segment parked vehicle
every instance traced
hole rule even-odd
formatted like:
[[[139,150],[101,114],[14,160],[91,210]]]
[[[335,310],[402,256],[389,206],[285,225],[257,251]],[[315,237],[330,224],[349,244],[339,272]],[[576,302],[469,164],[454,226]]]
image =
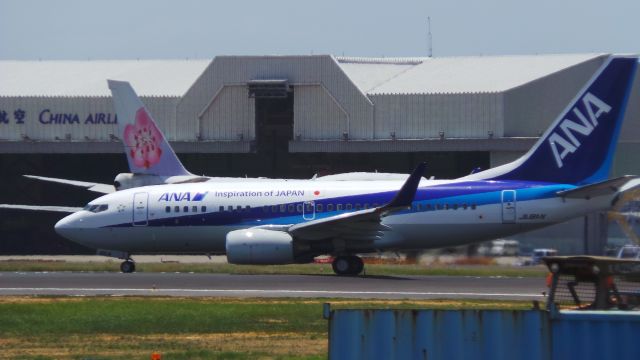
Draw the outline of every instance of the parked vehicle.
[[[544,248],[540,248],[538,249],[534,249],[531,260],[531,265],[536,265],[542,263],[542,258],[545,257],[552,256],[556,256],[557,254],[557,250],[555,249]]]
[[[494,241],[487,242],[480,245],[478,249],[478,254],[485,256],[518,256],[519,252],[519,242],[516,240],[492,240]]]
[[[616,257],[622,259],[633,259],[640,260],[640,246],[636,245],[624,245],[624,246],[620,248]]]

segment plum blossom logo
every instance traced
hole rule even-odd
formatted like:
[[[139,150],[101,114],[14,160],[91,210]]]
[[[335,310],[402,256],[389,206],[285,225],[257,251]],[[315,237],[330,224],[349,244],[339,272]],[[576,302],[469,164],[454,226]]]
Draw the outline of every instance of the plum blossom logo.
[[[136,113],[134,125],[129,124],[125,127],[124,134],[124,140],[127,146],[131,148],[129,155],[137,167],[141,167],[147,169],[159,162],[162,154],[161,144],[162,142],[162,135],[153,122],[144,108],[140,108]]]

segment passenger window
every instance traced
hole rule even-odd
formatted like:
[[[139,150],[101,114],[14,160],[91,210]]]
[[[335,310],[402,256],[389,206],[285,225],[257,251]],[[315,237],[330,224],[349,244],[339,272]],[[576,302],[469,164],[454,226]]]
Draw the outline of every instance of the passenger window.
[[[303,206],[301,205],[303,204],[297,204],[296,207],[296,209],[298,213],[302,213]]]
[[[277,206],[273,205],[275,206],[271,206],[271,211],[272,213],[276,213],[277,211]]]
[[[438,204],[436,205],[438,210],[442,210],[443,209],[443,205],[442,204]]]
[[[286,211],[286,206],[287,205],[283,204],[281,205],[280,206],[280,212],[283,213]]]
[[[341,204],[337,204],[336,206],[336,210],[338,211],[342,211],[343,209],[343,205]]]
[[[293,204],[289,204],[287,208],[288,208],[288,212],[291,213],[295,212],[294,211],[294,206]]]
[[[189,212],[189,207],[188,206],[184,206],[183,208],[183,212]]]
[[[192,212],[194,212],[194,213],[198,211],[197,208],[198,210],[197,206],[192,206]]]
[[[175,206],[174,208],[174,212],[178,213],[180,212],[180,208],[179,206]]]
[[[238,212],[242,211],[242,206],[238,205],[237,204],[236,209]]]
[[[201,206],[201,212],[204,212],[202,213],[206,212],[207,209],[206,206]]]
[[[447,210],[451,207],[450,206],[448,203],[444,205],[446,210]]]
[[[361,205],[358,203],[356,203],[355,206],[355,210],[359,210],[361,209]]]
[[[245,205],[245,210],[246,212],[250,212],[251,207],[248,205],[246,207]]]
[[[464,210],[467,210],[468,206],[466,203],[463,203],[462,206]]]
[[[333,211],[334,205],[332,204],[327,204],[326,209],[329,213],[329,211]]]
[[[322,212],[323,210],[323,205],[321,204],[316,204],[316,211],[318,212]]]
[[[431,204],[426,204],[425,206],[426,210],[431,210],[432,207]]]
[[[166,206],[165,208],[165,212],[169,213],[171,211],[171,207],[170,206]]]
[[[476,209],[476,204],[471,204],[471,209],[474,210]]]
[[[346,206],[346,210],[352,210],[352,205],[351,203],[347,203]]]
[[[233,206],[231,205],[230,204],[227,208],[229,212],[232,212],[233,210]]]
[[[458,208],[458,204],[453,204],[453,210],[457,210]]]
[[[365,203],[363,207],[364,209],[368,209],[369,208],[369,204],[367,203]]]
[[[224,206],[219,206],[219,212],[224,212],[224,208],[225,210]]]

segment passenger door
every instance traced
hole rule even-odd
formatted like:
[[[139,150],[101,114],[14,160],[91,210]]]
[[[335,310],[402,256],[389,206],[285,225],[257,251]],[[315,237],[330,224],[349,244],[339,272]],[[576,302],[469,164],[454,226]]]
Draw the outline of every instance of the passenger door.
[[[515,223],[516,221],[516,190],[502,190],[502,221],[504,224]]]
[[[135,193],[133,201],[133,226],[144,226],[148,225],[148,193]]]

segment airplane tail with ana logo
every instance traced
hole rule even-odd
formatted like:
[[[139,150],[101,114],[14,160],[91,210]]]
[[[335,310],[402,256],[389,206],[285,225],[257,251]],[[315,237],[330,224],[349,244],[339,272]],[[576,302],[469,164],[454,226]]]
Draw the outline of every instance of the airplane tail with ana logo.
[[[608,178],[627,104],[631,91],[638,62],[638,58],[634,56],[611,56],[605,62],[529,151],[520,158],[510,163],[461,178],[467,180],[520,180],[537,181],[583,185],[604,180]]]
[[[108,85],[112,93],[113,100],[118,119],[119,132],[123,142],[130,170],[133,174],[142,174],[166,176],[191,175],[184,167],[149,113],[128,82],[108,80]]]

